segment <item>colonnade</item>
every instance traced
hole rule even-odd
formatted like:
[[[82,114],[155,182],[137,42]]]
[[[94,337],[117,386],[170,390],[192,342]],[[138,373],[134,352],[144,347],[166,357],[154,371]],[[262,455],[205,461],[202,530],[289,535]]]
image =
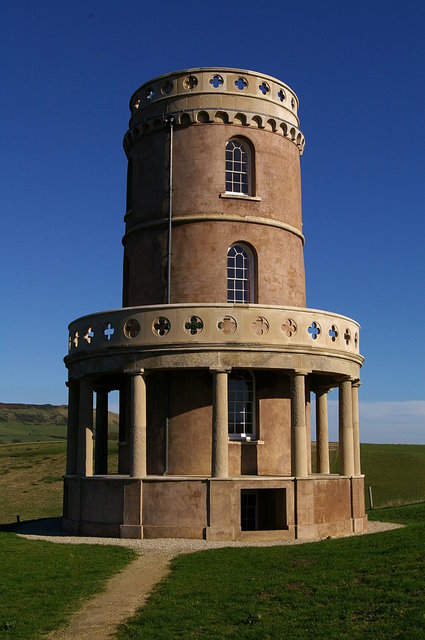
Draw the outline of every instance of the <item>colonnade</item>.
[[[68,410],[68,430],[66,475],[93,476],[93,392],[96,392],[96,429],[94,474],[99,475],[107,474],[108,440],[108,388],[94,385],[91,377],[78,380],[71,380],[67,383],[69,395]],[[125,470],[123,463],[119,462],[119,473],[127,473],[131,477],[147,477],[146,408],[147,402],[145,373],[143,369],[123,371],[129,382],[128,388],[120,393],[120,447],[129,447],[129,462]],[[360,381],[347,377],[334,384],[339,386],[339,474],[345,476],[361,475],[360,455],[358,393]],[[228,478],[228,370],[211,370],[213,386],[212,447],[211,476],[218,478]],[[308,449],[310,445],[306,420],[306,371],[293,371],[291,377],[291,475],[295,477],[308,477]],[[317,474],[330,474],[327,395],[332,386],[320,386],[315,389],[316,399],[316,458]],[[122,442],[127,416],[129,425],[128,436],[129,442]],[[125,458],[120,450],[119,459]]]

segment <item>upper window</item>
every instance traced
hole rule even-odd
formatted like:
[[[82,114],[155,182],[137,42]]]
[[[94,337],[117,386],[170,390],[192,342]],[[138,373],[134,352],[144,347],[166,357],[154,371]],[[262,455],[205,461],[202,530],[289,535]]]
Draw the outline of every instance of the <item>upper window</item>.
[[[247,246],[240,244],[234,244],[228,249],[227,258],[227,302],[232,303],[254,303],[254,258],[252,252]]]
[[[247,142],[241,140],[237,138],[233,138],[226,143],[226,192],[244,195],[252,195],[251,151]]]

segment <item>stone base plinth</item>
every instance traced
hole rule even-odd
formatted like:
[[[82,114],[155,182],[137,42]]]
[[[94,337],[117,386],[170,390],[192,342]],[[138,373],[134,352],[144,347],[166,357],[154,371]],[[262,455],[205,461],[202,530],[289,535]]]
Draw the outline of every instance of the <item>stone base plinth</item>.
[[[365,531],[368,527],[364,507],[364,476],[353,477],[316,475],[303,478],[244,476],[222,479],[198,477],[152,476],[143,479],[120,476],[66,477],[63,528],[76,535],[131,538],[189,538],[213,540],[311,540],[332,536],[342,536]]]

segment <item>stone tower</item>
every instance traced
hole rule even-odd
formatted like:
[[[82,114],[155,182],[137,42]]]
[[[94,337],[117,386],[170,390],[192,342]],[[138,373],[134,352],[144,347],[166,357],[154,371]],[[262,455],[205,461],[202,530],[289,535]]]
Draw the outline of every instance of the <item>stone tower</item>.
[[[124,236],[123,309],[83,317],[70,324],[69,354],[65,359],[69,372],[69,419],[67,473],[65,478],[64,527],[77,532],[128,537],[192,537],[213,539],[276,538],[312,538],[364,530],[366,523],[359,449],[357,390],[363,357],[359,354],[359,324],[345,317],[325,311],[306,309],[301,206],[300,159],[305,144],[297,116],[298,98],[286,84],[264,74],[225,68],[198,68],[167,74],[142,85],[130,99],[131,119],[123,144],[128,158],[127,205]],[[330,473],[327,415],[327,391],[339,386],[339,474]],[[108,392],[116,388],[120,393],[118,469],[108,474]],[[311,455],[310,396],[316,394],[316,434],[315,461]],[[96,422],[93,430],[93,392],[96,396]]]

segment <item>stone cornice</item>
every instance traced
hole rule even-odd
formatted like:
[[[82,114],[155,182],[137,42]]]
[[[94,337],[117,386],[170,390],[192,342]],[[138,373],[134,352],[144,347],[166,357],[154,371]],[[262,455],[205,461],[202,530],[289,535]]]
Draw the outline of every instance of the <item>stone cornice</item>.
[[[295,144],[302,156],[305,145],[305,139],[298,127],[285,120],[275,117],[271,117],[264,113],[235,110],[224,110],[217,107],[192,110],[187,109],[177,112],[168,112],[167,116],[174,116],[177,128],[192,125],[215,124],[230,124],[246,128],[259,128],[282,136]],[[129,129],[124,137],[123,145],[126,156],[134,144],[145,135],[168,127],[165,117],[158,116],[153,118],[147,119]]]

